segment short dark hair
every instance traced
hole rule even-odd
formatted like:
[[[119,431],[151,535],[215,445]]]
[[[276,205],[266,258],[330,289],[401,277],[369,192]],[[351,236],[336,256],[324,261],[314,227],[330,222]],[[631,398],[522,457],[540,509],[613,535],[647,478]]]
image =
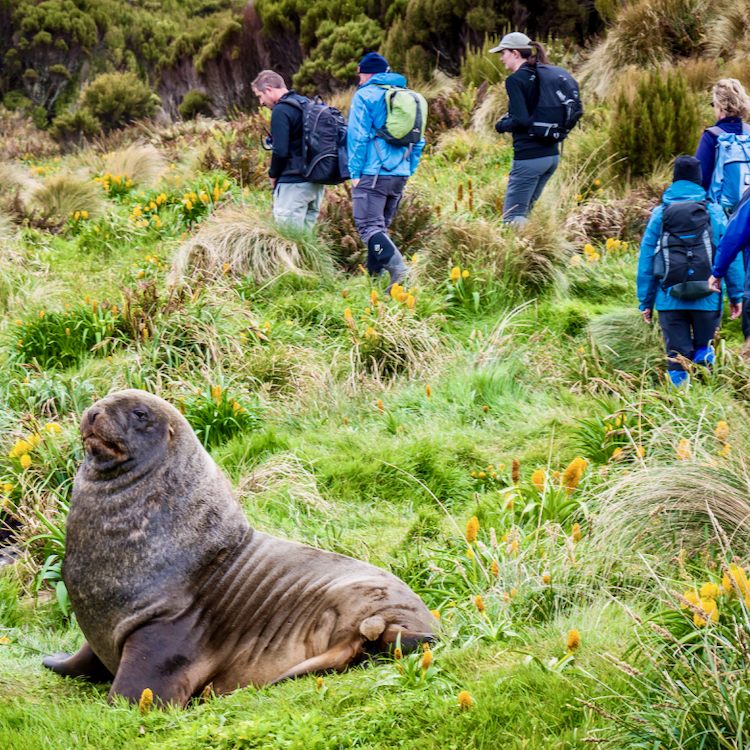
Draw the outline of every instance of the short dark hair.
[[[271,70],[262,70],[259,74],[253,81],[251,85],[256,91],[264,92],[269,88],[274,88],[281,89],[286,88],[285,81],[281,75]]]

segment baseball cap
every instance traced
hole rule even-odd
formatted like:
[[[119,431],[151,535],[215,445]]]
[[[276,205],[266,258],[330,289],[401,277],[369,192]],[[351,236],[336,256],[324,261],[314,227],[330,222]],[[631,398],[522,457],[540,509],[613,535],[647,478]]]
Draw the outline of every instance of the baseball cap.
[[[390,68],[386,59],[382,56],[374,52],[370,52],[364,56],[358,65],[358,72],[365,73],[381,73],[388,72]]]
[[[526,50],[532,50],[531,39],[526,35],[521,32],[512,32],[505,35],[502,39],[499,45],[489,50],[490,53],[501,52],[507,49]]]

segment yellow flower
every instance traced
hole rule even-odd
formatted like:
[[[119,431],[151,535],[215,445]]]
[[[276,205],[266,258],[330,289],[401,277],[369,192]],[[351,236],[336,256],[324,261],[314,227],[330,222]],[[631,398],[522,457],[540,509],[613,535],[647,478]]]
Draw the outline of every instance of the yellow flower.
[[[680,460],[688,460],[692,458],[692,453],[690,443],[686,438],[681,439],[676,451],[677,457]]]
[[[567,641],[567,648],[570,653],[574,652],[580,647],[581,641],[580,635],[578,630],[574,629],[569,631]]]
[[[143,690],[139,703],[139,710],[142,716],[148,714],[153,704],[153,695],[152,691],[148,688]]]
[[[86,210],[82,210],[81,212],[81,216],[84,220],[87,219],[88,219],[88,213]]]
[[[731,453],[731,444],[727,443],[721,447],[718,452],[719,455],[723,457],[729,457]]]
[[[505,510],[512,510],[514,506],[514,495],[511,493],[507,493],[505,497]]]
[[[381,412],[384,411],[384,407],[382,399],[378,399],[377,402],[377,406],[378,408]]]
[[[637,447],[636,445],[636,454],[637,454],[639,458],[643,459],[645,456],[645,450],[642,445],[638,445]]]
[[[493,577],[497,579],[499,576],[499,568],[497,560],[493,559],[491,565],[491,572]]]
[[[345,300],[348,297],[348,293],[346,289],[342,289],[342,296]]]
[[[542,577],[542,580],[545,585],[548,585],[550,582],[550,576],[548,573],[544,573]]]
[[[31,457],[27,454],[23,454],[20,458],[20,464],[23,469],[27,469],[31,464]]]
[[[601,184],[600,180],[598,179],[594,181],[594,187],[596,187],[598,188]]]
[[[376,289],[373,289],[370,296],[371,296],[371,300],[373,304],[373,305],[377,305],[378,299],[378,293]]]
[[[470,273],[468,270],[464,270],[461,275],[462,275],[462,278],[465,279],[469,277]]]
[[[418,259],[418,254],[416,253],[412,255],[411,262],[413,263],[417,263]]]
[[[431,614],[439,621],[441,618],[441,616],[439,610],[431,610]]]
[[[595,255],[596,251],[593,245],[589,244],[585,244],[583,248],[583,249],[586,254],[586,255],[590,256]]]
[[[451,281],[456,282],[458,281],[461,275],[461,269],[457,266],[456,266],[452,268],[450,276]]]
[[[316,686],[317,690],[320,690],[323,686],[323,677],[319,676],[318,676],[316,680]]]
[[[698,606],[700,598],[697,591],[694,589],[684,593],[682,597],[692,604]],[[683,603],[681,605],[681,609],[687,609],[687,605]]]
[[[724,574],[722,581],[722,585],[725,591],[729,594],[736,593],[735,588],[736,587],[744,597],[750,595],[750,589],[744,569],[733,563],[730,566],[729,572]],[[735,586],[731,583],[733,579]]]
[[[477,595],[475,598],[475,604],[479,612],[481,613],[485,612],[485,603],[484,605],[483,599],[481,595]]]
[[[400,284],[396,283],[391,287],[390,293],[393,299],[398,300],[399,295],[403,292],[403,288]]]
[[[426,395],[428,399],[431,399],[432,393],[430,385],[426,385],[425,388]]]
[[[463,711],[469,710],[473,706],[473,701],[468,691],[461,691],[458,696],[458,700],[460,708]]]
[[[517,589],[513,588],[512,590],[511,588],[510,597],[513,598],[518,594],[518,593]]]
[[[401,660],[402,656],[402,652],[400,648],[395,648],[393,652],[393,657],[396,661]]]
[[[709,582],[704,584],[701,588],[700,593],[700,598],[704,599],[711,599],[715,600],[719,598],[719,596],[723,594],[722,590],[717,584],[712,582]]]
[[[2,488],[3,492],[7,495],[11,493],[14,488],[14,485],[10,483],[3,483]]]
[[[727,422],[723,421],[719,421],[715,429],[715,435],[718,440],[722,442],[726,442],[729,437],[729,428]]]
[[[415,304],[415,299],[414,295],[409,294],[406,300],[407,308],[411,310],[412,309],[414,308]]]
[[[580,541],[581,537],[581,529],[579,523],[574,523],[572,530],[572,537],[575,542]]]
[[[348,320],[353,320],[353,316],[351,312],[350,308],[346,308],[344,312],[344,314],[345,320],[350,321]]]
[[[561,485],[566,489],[566,494],[571,494],[575,491],[582,476],[587,466],[587,461],[580,457],[576,457],[568,466],[563,473]]]
[[[544,489],[545,475],[545,471],[542,469],[538,469],[533,472],[531,479],[532,483],[536,486],[539,491],[541,491]]]
[[[421,665],[423,672],[426,672],[429,668],[432,662],[433,656],[431,650],[426,650],[423,655]]]
[[[7,637],[0,637],[0,644],[9,644],[11,643],[11,639]]]
[[[478,532],[480,526],[478,518],[475,516],[468,521],[466,528],[466,532],[465,535],[467,542],[471,543],[476,541]]]
[[[699,606],[709,615],[709,619],[714,622],[718,622],[719,616],[717,605],[713,599],[703,598],[701,597]],[[707,624],[707,622],[697,614],[694,614],[693,620],[696,626],[702,626]]]

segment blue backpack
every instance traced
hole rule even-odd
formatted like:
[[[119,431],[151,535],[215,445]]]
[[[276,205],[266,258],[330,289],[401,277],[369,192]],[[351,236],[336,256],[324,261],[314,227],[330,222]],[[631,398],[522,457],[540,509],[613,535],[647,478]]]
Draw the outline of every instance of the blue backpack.
[[[708,192],[709,200],[719,203],[728,213],[732,211],[741,199],[745,191],[750,185],[750,125],[743,123],[743,130],[741,134],[726,132],[717,126],[706,129],[717,137],[715,164]]]

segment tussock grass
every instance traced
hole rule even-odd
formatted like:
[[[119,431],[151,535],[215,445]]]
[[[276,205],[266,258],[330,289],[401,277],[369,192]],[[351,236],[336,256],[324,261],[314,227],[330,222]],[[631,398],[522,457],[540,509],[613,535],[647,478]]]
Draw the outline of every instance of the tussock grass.
[[[86,210],[91,218],[104,214],[104,201],[100,189],[96,183],[80,179],[72,174],[63,172],[48,177],[33,193],[31,197],[32,203],[40,208],[45,216],[66,219],[72,212]]]
[[[750,49],[750,2],[746,0],[734,0],[730,3],[717,3],[716,12],[709,25],[709,32],[706,43],[707,54],[715,58],[725,58],[735,56],[739,58],[746,57]]]
[[[608,362],[614,369],[628,371],[639,371],[652,368],[665,362],[664,346],[658,325],[654,322],[650,327],[643,321],[640,311],[636,309],[625,309],[600,316],[591,323],[589,328],[592,339],[600,356]]]
[[[251,208],[243,210],[232,208],[215,215],[202,225],[198,233],[179,248],[173,261],[170,282],[174,284],[182,280],[201,278],[218,279],[226,275],[233,279],[249,278],[260,285],[282,272],[301,274],[312,272],[324,273],[329,271],[331,264],[327,253],[310,233],[279,225]]]
[[[602,544],[616,540],[619,544],[652,552],[684,548],[695,549],[706,541],[707,535],[714,537],[714,521],[724,530],[733,549],[742,556],[750,553],[750,477],[744,464],[728,464],[722,459],[720,464],[697,440],[692,440],[691,445],[698,443],[695,460],[662,467],[644,468],[617,481],[603,497],[597,532]]]
[[[37,184],[35,180],[28,175],[28,170],[13,164],[5,162],[0,162],[0,190],[9,191],[13,191],[17,189],[26,190]]]
[[[495,129],[495,124],[508,110],[508,98],[504,83],[491,86],[488,90],[486,95],[479,106],[472,115],[472,128],[480,133],[497,137]]]
[[[125,174],[136,184],[153,184],[167,167],[167,159],[153,146],[142,141],[134,143],[122,150],[106,154],[101,158],[102,165],[101,170],[114,174]]]

